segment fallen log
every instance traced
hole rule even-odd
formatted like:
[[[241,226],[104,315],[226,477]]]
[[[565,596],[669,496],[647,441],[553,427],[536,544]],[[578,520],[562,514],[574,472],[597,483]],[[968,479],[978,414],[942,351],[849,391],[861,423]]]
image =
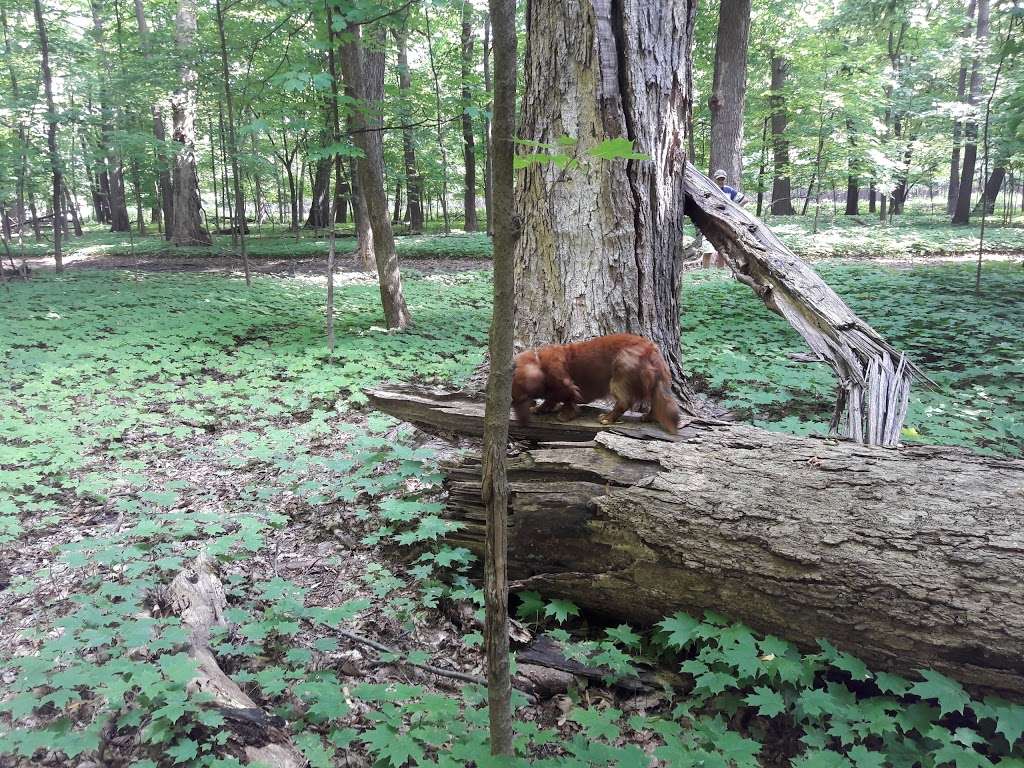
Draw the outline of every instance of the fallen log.
[[[1024,697],[1024,461],[978,456],[953,447],[913,446],[896,451],[844,441],[795,437],[743,426],[690,424],[676,441],[652,441],[601,430],[587,443],[557,443],[526,449],[509,459],[509,578],[551,596],[568,598],[593,612],[648,625],[678,611],[717,610],[760,631],[784,637],[806,648],[822,637],[863,659],[872,669],[910,674],[927,666],[956,678],[975,690]],[[482,556],[485,533],[478,458],[469,455],[447,467],[448,516],[464,525],[450,540]],[[444,432],[443,402],[434,411],[421,402],[416,413],[407,400],[400,417]],[[460,421],[471,418],[472,403],[459,400]],[[556,436],[557,425],[547,421],[539,430]],[[476,402],[477,418],[482,418],[483,404]]]
[[[188,687],[190,693],[201,692],[208,695],[212,703],[223,716],[234,743],[247,763],[278,768],[303,768],[308,762],[292,744],[283,719],[266,713],[221,669],[209,645],[211,628],[225,625],[226,596],[211,558],[204,552],[177,575],[168,587],[166,596],[172,610],[180,616],[183,625],[190,633],[189,654],[197,663],[197,670]]]

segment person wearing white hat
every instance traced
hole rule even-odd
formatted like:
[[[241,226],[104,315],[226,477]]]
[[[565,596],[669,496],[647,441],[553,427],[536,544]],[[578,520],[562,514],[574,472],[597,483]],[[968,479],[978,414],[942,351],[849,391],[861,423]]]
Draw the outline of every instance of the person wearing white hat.
[[[736,189],[726,184],[727,176],[725,170],[721,169],[715,171],[713,178],[720,189],[727,194],[732,201],[742,205],[746,197]]]

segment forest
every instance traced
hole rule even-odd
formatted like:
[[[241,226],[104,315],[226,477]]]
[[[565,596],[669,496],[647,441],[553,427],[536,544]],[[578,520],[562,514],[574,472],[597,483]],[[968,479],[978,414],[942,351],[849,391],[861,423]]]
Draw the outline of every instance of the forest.
[[[0,0],[0,373],[0,768],[386,767],[1015,768],[1024,762],[1024,4],[1008,0]]]

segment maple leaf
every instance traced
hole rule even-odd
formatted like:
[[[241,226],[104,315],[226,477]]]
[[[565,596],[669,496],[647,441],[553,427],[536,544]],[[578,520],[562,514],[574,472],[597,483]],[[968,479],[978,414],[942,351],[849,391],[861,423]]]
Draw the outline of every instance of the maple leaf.
[[[780,693],[764,686],[754,688],[754,692],[746,696],[744,700],[749,705],[758,707],[758,713],[763,716],[772,717],[785,711],[786,707],[785,701]]]
[[[925,680],[914,684],[908,692],[924,699],[934,699],[938,701],[940,709],[940,716],[953,712],[963,713],[964,707],[970,703],[970,698],[960,684],[933,670],[923,669],[918,671]]]

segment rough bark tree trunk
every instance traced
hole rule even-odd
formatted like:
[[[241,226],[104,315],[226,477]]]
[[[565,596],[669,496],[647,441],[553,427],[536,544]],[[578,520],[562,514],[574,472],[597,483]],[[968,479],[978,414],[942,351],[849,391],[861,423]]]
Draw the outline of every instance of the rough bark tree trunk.
[[[491,93],[492,87],[490,65],[491,30],[489,13],[484,20],[483,62],[484,78],[484,87],[489,104],[488,108],[484,115],[483,124],[485,147],[484,191],[486,215],[486,228],[487,234],[493,234],[492,156],[491,123],[487,115],[491,109]]]
[[[977,115],[970,115],[965,122],[963,159],[956,206],[951,222],[956,225],[965,225],[969,223],[974,176],[976,169],[978,128]],[[977,0],[976,52],[972,64],[968,101],[972,108],[977,108],[981,95],[982,68],[987,49],[990,21],[989,15],[990,7],[989,0]]]
[[[220,52],[222,81],[227,117],[228,140],[229,144],[228,150],[231,158],[235,212],[235,218],[246,285],[251,286],[250,266],[248,259],[246,236],[247,228],[238,157],[239,152],[234,119],[234,100],[230,82],[229,65],[224,26],[224,16],[220,0],[215,0],[216,19]],[[260,210],[260,201],[257,197],[256,209],[257,225],[259,224]],[[256,187],[259,191],[258,177]]]
[[[355,110],[352,115],[353,141],[362,151],[364,156],[355,160],[361,191],[365,198],[368,216],[373,234],[373,246],[385,319],[388,328],[405,329],[411,318],[403,294],[399,266],[384,188],[384,172],[379,131],[368,131],[370,123],[363,110]],[[361,27],[349,24],[350,39],[341,46],[340,61],[345,84],[355,97],[364,100],[369,111],[379,110],[384,78],[384,57],[381,51],[368,52],[364,59],[361,43]]]
[[[710,100],[711,126],[710,170],[722,169],[726,171],[730,186],[741,188],[744,105],[747,75],[747,52],[750,21],[751,0],[723,0],[720,4],[712,92]]]
[[[514,156],[516,77],[517,68],[516,7],[514,0],[489,0],[495,22],[496,46],[496,90],[494,102],[494,129],[497,137],[495,159],[495,191],[499,207],[495,217],[493,312],[490,333],[489,356],[491,362],[484,418],[484,450],[480,498],[486,515],[485,538],[485,630],[491,751],[493,755],[513,756],[513,721],[509,644],[507,556],[508,488],[506,474],[506,447],[508,443],[514,324],[514,270],[515,244],[518,234],[513,221],[514,199]],[[464,15],[463,39],[465,52],[466,24]]]
[[[110,95],[105,73],[101,73],[100,88],[100,108],[101,116],[100,131],[102,149],[106,161],[108,184],[108,200],[111,232],[127,232],[131,227],[127,208],[124,184],[122,160],[114,144],[115,110],[110,101]],[[104,56],[105,40],[102,18],[101,0],[89,0],[93,24],[93,37],[97,52],[100,56]]]
[[[462,110],[461,121],[463,138],[464,176],[464,231],[475,232],[478,228],[476,205],[476,153],[473,120],[469,110],[472,98],[469,79],[472,70],[474,42],[473,27],[473,4],[465,1],[462,5],[461,34],[461,88]]]
[[[407,126],[402,130],[404,170],[406,178],[407,206],[410,234],[420,234],[423,230],[422,181],[417,169],[414,131],[411,125],[411,113],[409,109],[411,98],[411,80],[408,62],[407,45],[408,34],[407,17],[403,17],[402,25],[394,32],[397,45],[398,68],[400,95],[400,113],[403,125]]]
[[[998,165],[993,168],[984,185],[982,195],[975,208],[975,212],[980,213],[984,204],[987,214],[993,213],[995,208],[995,203],[1003,184],[1006,174],[1006,169],[1004,165]]]
[[[179,146],[174,163],[172,180],[173,194],[171,232],[171,242],[176,245],[211,245],[211,237],[202,224],[202,204],[199,192],[198,175],[195,157],[195,129],[198,77],[194,66],[197,23],[195,0],[178,0],[176,23],[176,46],[180,62],[179,71],[181,87],[172,98],[173,139]]]
[[[520,171],[516,208],[523,221],[523,234],[516,246],[516,343],[523,347],[625,331],[640,333],[656,342],[669,363],[681,402],[692,410],[699,407],[682,371],[678,299],[682,269],[684,189],[687,115],[691,107],[689,58],[694,6],[678,0],[661,4],[599,0],[536,0],[527,6],[527,40],[521,138],[551,143],[566,134],[578,140],[573,150],[584,162],[567,173],[553,164],[534,164]],[[587,151],[604,140],[626,138],[651,161],[587,161]]]
[[[773,139],[774,175],[772,192],[771,213],[775,215],[794,215],[795,211],[792,204],[792,192],[789,174],[790,163],[789,158],[789,143],[785,136],[787,121],[786,103],[783,90],[789,69],[788,61],[779,56],[772,55],[771,60],[771,93],[769,100],[772,111],[771,116],[771,128]]]
[[[448,200],[448,160],[442,121],[441,90],[437,65],[434,54],[433,39],[431,29],[429,7],[424,5],[423,11],[428,52],[428,58],[433,77],[435,102],[435,120],[436,136],[441,162],[441,188],[439,198],[443,217],[445,234],[450,234],[450,222],[447,204]]]
[[[853,119],[847,118],[846,127],[849,138],[849,153],[847,163],[848,172],[846,201],[845,206],[845,215],[859,215],[860,184],[857,172],[858,164],[855,154],[856,148],[855,128]]]
[[[53,95],[52,76],[49,59],[48,39],[41,0],[34,0],[33,8],[41,54],[41,72],[46,103],[47,145],[52,177],[53,242],[55,265],[55,269],[58,274],[64,271],[62,256],[61,198],[63,181],[61,160],[58,153],[57,132],[58,117],[56,113]],[[33,209],[33,219],[38,223],[38,217]]]
[[[332,167],[332,162],[330,158],[319,158],[316,163],[314,180],[313,178],[310,203],[310,210],[305,223],[305,228],[320,229],[330,226],[329,218],[330,200],[329,194],[330,190],[330,179]],[[322,140],[325,144],[330,142],[330,132],[325,130]]]
[[[947,195],[947,215],[952,216],[955,212],[959,188],[961,145],[960,147],[962,124],[959,116],[955,116],[953,121],[952,136],[952,146],[950,163],[949,184]],[[958,76],[957,95],[956,100],[958,104],[963,102],[967,85],[967,69],[966,60],[962,58]],[[967,21],[960,35],[961,38],[970,38],[976,6],[976,0],[970,0],[967,10]]]

